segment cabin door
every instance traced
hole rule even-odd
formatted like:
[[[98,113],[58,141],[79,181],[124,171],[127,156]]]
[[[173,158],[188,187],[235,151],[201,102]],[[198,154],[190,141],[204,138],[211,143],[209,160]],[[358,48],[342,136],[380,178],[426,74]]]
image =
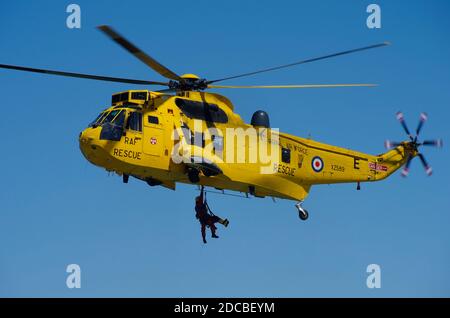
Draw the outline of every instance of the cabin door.
[[[144,125],[143,138],[143,152],[148,155],[156,157],[160,157],[164,155],[164,128],[160,118],[156,115],[151,115],[145,114],[143,120]]]

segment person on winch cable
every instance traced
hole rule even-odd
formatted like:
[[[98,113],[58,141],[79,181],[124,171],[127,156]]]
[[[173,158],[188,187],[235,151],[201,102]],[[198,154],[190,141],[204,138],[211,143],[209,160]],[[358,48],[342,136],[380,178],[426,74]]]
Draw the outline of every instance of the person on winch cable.
[[[203,242],[207,244],[206,237],[206,227],[208,226],[211,231],[211,238],[219,238],[216,233],[217,228],[214,223],[219,223],[227,227],[230,222],[226,219],[222,219],[211,212],[204,197],[204,187],[202,186],[200,195],[196,197],[195,201],[195,205],[196,217],[199,221],[201,225],[201,231]]]

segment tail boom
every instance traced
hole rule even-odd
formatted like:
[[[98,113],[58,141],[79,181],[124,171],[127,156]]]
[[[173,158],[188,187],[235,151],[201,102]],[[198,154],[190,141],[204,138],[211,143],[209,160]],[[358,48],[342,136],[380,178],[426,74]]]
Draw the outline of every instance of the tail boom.
[[[369,163],[372,173],[374,177],[372,181],[377,181],[382,180],[386,178],[402,167],[411,159],[417,155],[417,151],[411,146],[409,142],[402,142],[396,147],[392,149],[387,152],[382,154],[375,157],[375,162]],[[408,169],[405,169],[403,173],[407,173]]]

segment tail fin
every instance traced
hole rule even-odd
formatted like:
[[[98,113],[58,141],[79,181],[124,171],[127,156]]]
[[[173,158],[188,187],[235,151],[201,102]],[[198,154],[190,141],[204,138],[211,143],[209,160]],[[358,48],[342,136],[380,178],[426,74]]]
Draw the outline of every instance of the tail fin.
[[[376,156],[376,163],[369,163],[370,169],[375,171],[375,180],[380,180],[385,178],[389,176],[400,168],[408,161],[408,157],[413,157],[417,155],[413,150],[408,147],[409,143],[407,142],[403,142],[399,144],[399,145],[383,154]]]

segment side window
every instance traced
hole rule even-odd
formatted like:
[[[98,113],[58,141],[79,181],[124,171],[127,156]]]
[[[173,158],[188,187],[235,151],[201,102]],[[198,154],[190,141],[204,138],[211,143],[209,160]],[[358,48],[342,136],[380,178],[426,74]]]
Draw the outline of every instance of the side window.
[[[159,120],[158,117],[154,116],[148,116],[148,123],[153,124],[159,124]]]
[[[290,149],[284,148],[282,148],[282,151],[281,158],[284,163],[289,163],[291,162],[290,155]]]
[[[128,129],[141,132],[142,130],[142,113],[137,111],[133,111],[135,112],[131,112],[128,118],[127,129]]]

